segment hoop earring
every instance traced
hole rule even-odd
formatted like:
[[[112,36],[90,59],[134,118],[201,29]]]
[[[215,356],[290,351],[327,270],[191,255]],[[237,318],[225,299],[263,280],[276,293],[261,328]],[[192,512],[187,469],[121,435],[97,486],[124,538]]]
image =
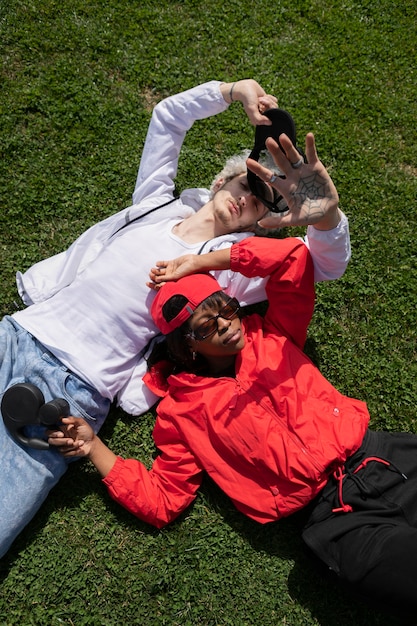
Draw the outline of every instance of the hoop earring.
[[[193,351],[192,352],[192,360],[195,361],[197,356],[197,352]]]

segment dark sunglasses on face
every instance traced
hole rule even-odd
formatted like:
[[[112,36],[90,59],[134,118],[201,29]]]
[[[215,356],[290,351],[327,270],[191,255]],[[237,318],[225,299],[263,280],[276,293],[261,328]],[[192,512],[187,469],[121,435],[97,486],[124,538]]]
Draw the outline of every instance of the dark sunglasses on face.
[[[232,320],[237,316],[240,309],[240,304],[236,298],[231,298],[220,310],[216,315],[209,318],[197,327],[191,334],[192,338],[198,341],[204,340],[215,334],[218,330],[218,318],[220,317],[226,320]]]

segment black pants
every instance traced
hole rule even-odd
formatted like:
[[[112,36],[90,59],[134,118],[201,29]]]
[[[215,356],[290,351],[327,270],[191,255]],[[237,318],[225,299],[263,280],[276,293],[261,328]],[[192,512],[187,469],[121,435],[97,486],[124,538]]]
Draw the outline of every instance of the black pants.
[[[350,583],[365,597],[402,610],[417,610],[417,436],[403,433],[368,432],[361,447],[346,463],[344,468],[330,480],[316,503],[303,533],[303,539],[313,552],[342,579]]]

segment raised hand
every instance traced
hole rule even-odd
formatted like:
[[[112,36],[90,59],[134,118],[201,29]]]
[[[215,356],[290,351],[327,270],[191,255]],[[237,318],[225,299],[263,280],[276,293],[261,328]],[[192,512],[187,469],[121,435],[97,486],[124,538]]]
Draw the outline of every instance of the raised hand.
[[[282,173],[283,177],[277,176],[269,169],[249,158],[247,162],[248,168],[264,181],[273,187],[284,197],[289,208],[288,213],[284,214],[269,215],[258,222],[262,228],[277,228],[293,226],[315,225],[317,229],[328,230],[334,228],[340,220],[340,213],[338,209],[339,196],[332,180],[323,164],[318,157],[313,133],[309,133],[306,137],[306,164],[301,156],[289,138],[284,133],[279,137],[284,153],[280,148],[277,142],[271,138],[267,138],[266,145],[277,166]]]
[[[224,99],[228,102],[240,101],[241,102],[250,121],[254,125],[271,125],[270,120],[262,114],[268,109],[277,107],[277,98],[271,94],[267,94],[263,88],[253,79],[244,79],[231,83],[222,83],[221,89]]]

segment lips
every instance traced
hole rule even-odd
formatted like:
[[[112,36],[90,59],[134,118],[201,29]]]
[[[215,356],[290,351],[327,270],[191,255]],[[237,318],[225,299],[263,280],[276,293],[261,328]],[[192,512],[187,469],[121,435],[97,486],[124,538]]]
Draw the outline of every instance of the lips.
[[[238,343],[241,337],[241,329],[237,329],[237,330],[228,335],[223,342],[224,345],[234,345]]]
[[[240,216],[240,209],[238,205],[238,204],[233,201],[230,200],[229,203],[232,210],[237,216]]]

